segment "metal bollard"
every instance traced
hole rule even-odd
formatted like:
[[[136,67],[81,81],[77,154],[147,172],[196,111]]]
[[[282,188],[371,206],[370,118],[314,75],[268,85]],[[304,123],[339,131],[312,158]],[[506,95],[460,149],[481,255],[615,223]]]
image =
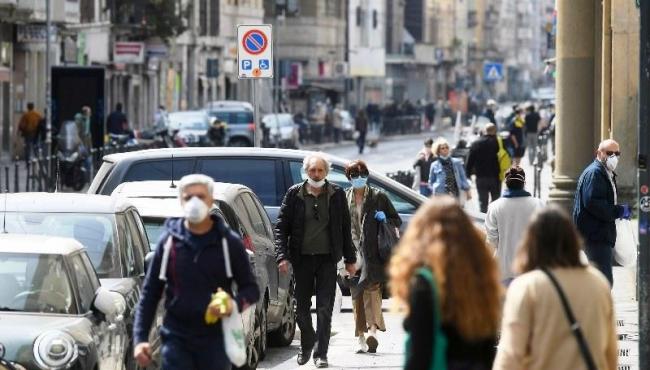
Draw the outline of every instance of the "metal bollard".
[[[9,166],[5,166],[5,192],[9,192],[10,191],[9,184],[10,184],[9,177]]]
[[[18,162],[15,162],[14,165],[14,191],[15,193],[20,192],[19,187],[19,166]]]
[[[30,174],[31,164],[31,160],[26,163],[26,176],[25,187],[25,191],[28,192],[30,191]]]

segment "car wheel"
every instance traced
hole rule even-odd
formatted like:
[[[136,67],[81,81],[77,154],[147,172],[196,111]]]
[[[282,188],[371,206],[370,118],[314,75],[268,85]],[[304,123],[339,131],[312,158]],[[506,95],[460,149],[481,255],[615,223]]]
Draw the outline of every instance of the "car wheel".
[[[257,340],[257,348],[259,356],[260,361],[264,360],[266,354],[267,346],[267,318],[268,302],[265,298],[264,304],[261,311],[259,315],[259,336]]]
[[[269,343],[274,346],[284,347],[290,345],[295,335],[296,325],[296,300],[294,294],[295,285],[291,281],[289,293],[286,298],[283,311],[281,324],[279,328],[269,334]]]
[[[249,147],[253,145],[247,140],[242,138],[241,138],[234,138],[229,142],[229,146],[234,147]]]

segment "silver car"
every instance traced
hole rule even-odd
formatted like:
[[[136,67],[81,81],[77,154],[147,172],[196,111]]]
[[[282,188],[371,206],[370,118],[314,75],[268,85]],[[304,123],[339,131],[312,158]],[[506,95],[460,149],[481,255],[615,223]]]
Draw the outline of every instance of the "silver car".
[[[255,119],[253,111],[253,107],[250,103],[242,101],[216,101],[208,104],[206,109],[210,117],[223,121],[227,123],[227,131],[226,138],[227,146],[246,147],[253,146],[254,141],[255,123]]]
[[[196,111],[184,111],[174,112],[169,114],[169,129],[172,133],[177,131],[177,136],[182,139],[189,146],[207,146],[207,134],[210,124],[210,118],[206,112],[202,110]]]

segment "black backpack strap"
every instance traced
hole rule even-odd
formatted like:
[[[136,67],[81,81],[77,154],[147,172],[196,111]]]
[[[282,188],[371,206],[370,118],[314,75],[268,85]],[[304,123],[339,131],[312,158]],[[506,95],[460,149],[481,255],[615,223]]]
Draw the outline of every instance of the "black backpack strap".
[[[567,318],[570,324],[570,328],[576,339],[581,353],[589,370],[597,370],[597,368],[594,361],[583,333],[581,328],[572,311],[568,301],[555,276],[547,269],[543,267],[542,271],[548,276],[555,288],[559,296]]]

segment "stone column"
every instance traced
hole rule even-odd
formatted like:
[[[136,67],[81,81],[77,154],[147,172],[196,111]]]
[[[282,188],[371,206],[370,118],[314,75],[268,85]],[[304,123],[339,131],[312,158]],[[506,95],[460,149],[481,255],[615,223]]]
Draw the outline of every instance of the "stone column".
[[[572,209],[577,180],[582,171],[594,158],[594,130],[596,125],[595,118],[595,58],[596,0],[558,0],[557,68],[558,74],[556,86],[557,94],[557,114],[555,171],[553,175],[553,188],[549,195],[549,200],[558,203],[567,209]]]
[[[612,49],[611,122],[611,137],[619,142],[622,154],[616,171],[618,175],[617,179],[619,202],[636,203],[636,185],[637,181],[636,170],[637,137],[639,72],[639,12],[634,3],[624,0],[611,0],[612,12],[611,24],[612,32]]]

